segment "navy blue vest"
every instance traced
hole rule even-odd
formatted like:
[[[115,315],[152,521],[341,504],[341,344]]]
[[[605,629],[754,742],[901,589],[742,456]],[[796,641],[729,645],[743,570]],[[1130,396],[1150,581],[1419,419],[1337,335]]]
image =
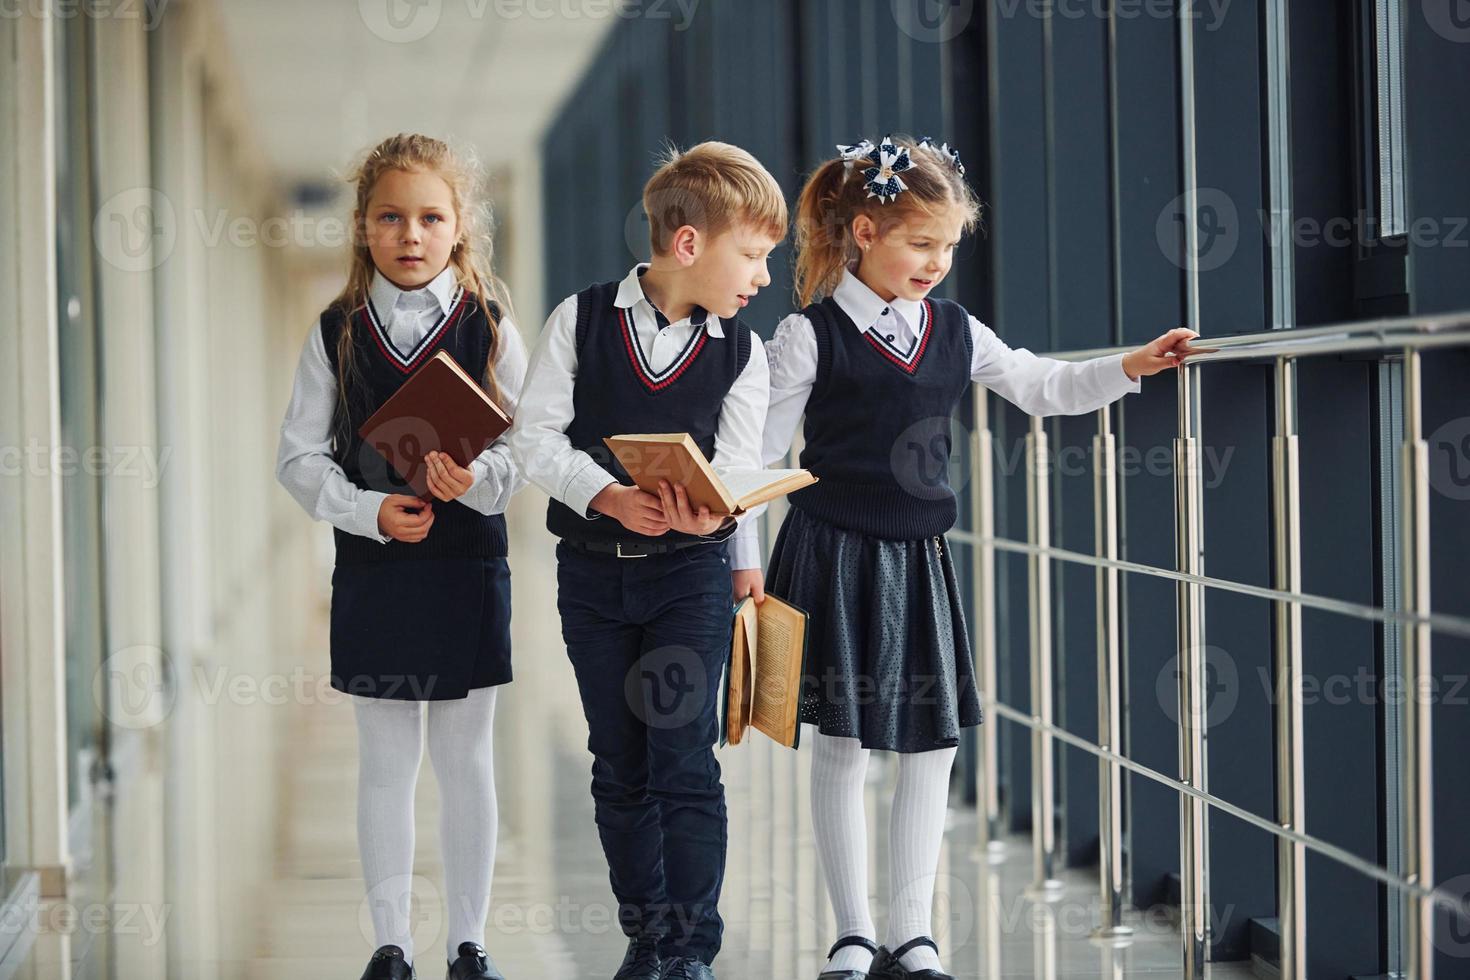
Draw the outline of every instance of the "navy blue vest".
[[[954,525],[957,514],[956,498],[948,479],[952,413],[969,386],[972,342],[966,310],[952,302],[933,298],[922,302],[915,348],[901,356],[868,331],[861,331],[830,296],[803,309],[814,330],[818,354],[816,379],[805,409],[804,439],[799,465],[819,477],[819,482],[790,495],[790,504],[829,524],[883,539],[910,540],[942,534]]]
[[[413,351],[399,353],[365,307],[351,315],[351,334],[356,372],[350,386],[346,441],[334,439],[333,458],[355,486],[386,493],[413,495],[415,491],[396,474],[383,456],[356,435],[361,424],[423,364],[439,350],[446,350],[472,378],[482,378],[491,337],[484,312],[474,296],[464,290],[449,313],[436,324]],[[383,543],[334,528],[337,564],[456,557],[506,557],[507,535],[504,515],[484,515],[457,500],[444,501],[433,499],[434,521],[428,534],[421,542],[409,543],[393,540]],[[321,314],[321,329],[327,357],[335,375],[338,369],[338,342],[348,313],[336,304]],[[340,406],[334,410],[334,432],[340,431]],[[500,319],[498,307],[489,304],[497,324]]]
[[[722,403],[751,356],[750,329],[737,319],[721,320],[724,338],[711,337],[703,327],[695,330],[683,352],[661,372],[654,375],[639,346],[630,310],[614,306],[619,282],[592,285],[578,294],[576,333],[577,369],[573,395],[574,417],[565,432],[572,446],[587,453],[624,485],[634,483],[601,440],[617,434],[688,432],[707,458],[712,460]],[[588,520],[553,497],[547,511],[547,528],[560,538],[578,542],[646,542],[669,543],[696,539],[690,535],[672,530],[657,538],[637,534],[607,515]]]

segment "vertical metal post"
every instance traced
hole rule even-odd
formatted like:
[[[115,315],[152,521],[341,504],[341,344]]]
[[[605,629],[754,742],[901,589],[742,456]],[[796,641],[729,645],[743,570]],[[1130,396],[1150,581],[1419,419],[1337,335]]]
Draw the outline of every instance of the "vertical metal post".
[[[1432,705],[1427,697],[1432,676],[1431,637],[1429,625],[1421,620],[1403,625],[1404,797],[1405,878],[1425,888],[1433,885]],[[1404,355],[1404,442],[1402,454],[1403,484],[1403,611],[1427,615],[1430,611],[1428,445],[1422,429],[1422,383],[1420,353],[1411,347]],[[1431,980],[1433,973],[1433,905],[1430,899],[1409,895],[1405,919],[1405,976],[1410,980]]]
[[[1277,783],[1277,818],[1283,829],[1304,831],[1304,768],[1301,605],[1293,601],[1280,600],[1274,603]],[[1272,486],[1275,589],[1296,593],[1301,592],[1300,491],[1296,401],[1296,361],[1282,357],[1275,363],[1275,432],[1272,442]],[[1306,949],[1305,849],[1299,842],[1277,837],[1277,877],[1281,980],[1306,980]]]
[[[1111,760],[1099,758],[1099,876],[1101,892],[1101,923],[1092,935],[1097,939],[1120,943],[1130,942],[1134,930],[1122,923],[1124,885],[1123,864],[1123,780],[1121,767]],[[1113,753],[1122,751],[1121,631],[1118,569],[1101,567],[1096,570],[1097,670],[1097,704],[1100,747]],[[1111,421],[1111,407],[1104,407],[1097,412],[1098,431],[1093,440],[1095,551],[1099,558],[1118,558],[1118,496],[1115,443]]]
[[[971,489],[971,526],[979,539],[971,549],[973,602],[980,691],[983,700],[998,697],[995,615],[994,547],[991,543],[994,536],[994,504],[993,443],[988,424],[988,392],[982,385],[973,385],[972,390],[975,432],[972,439],[974,484]],[[983,858],[993,861],[1001,860],[1005,851],[999,801],[999,719],[987,718],[979,727],[979,756],[977,760],[979,805],[981,810],[979,847]]]
[[[1060,897],[1064,885],[1055,877],[1056,868],[1054,747],[1051,733],[1039,727],[1032,729],[1031,775],[1033,864],[1034,880],[1028,894],[1036,900],[1050,901]],[[1028,557],[1030,612],[1030,690],[1032,716],[1044,724],[1051,725],[1053,700],[1050,559],[1035,552]],[[1041,418],[1032,416],[1026,443],[1028,461],[1027,486],[1029,538],[1032,544],[1044,548],[1050,545],[1049,486],[1049,461],[1046,432]]]
[[[1203,641],[1203,587],[1195,583],[1177,583],[1179,760],[1180,780],[1200,790],[1206,790],[1205,750],[1206,726],[1205,682],[1206,670]],[[1203,575],[1202,490],[1199,465],[1200,411],[1198,371],[1187,364],[1178,367],[1178,436],[1175,441],[1176,560],[1179,572]],[[1196,980],[1205,976],[1208,953],[1207,821],[1205,804],[1194,796],[1180,795],[1181,928],[1183,949],[1183,977]]]
[[[1264,21],[1268,180],[1271,323],[1272,329],[1286,329],[1295,326],[1294,281],[1294,258],[1290,111],[1289,56],[1290,51],[1289,0],[1266,0]]]

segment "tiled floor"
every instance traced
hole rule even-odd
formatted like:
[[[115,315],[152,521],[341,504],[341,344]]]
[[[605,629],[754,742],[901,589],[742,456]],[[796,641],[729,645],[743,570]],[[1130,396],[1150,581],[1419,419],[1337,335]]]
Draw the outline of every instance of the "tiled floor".
[[[487,942],[492,955],[511,980],[610,977],[625,943],[611,920],[614,907],[592,820],[584,724],[556,628],[549,541],[539,541],[532,505],[518,508],[516,579],[517,682],[503,689],[497,721],[497,779],[503,823]],[[284,798],[277,880],[262,908],[259,955],[242,973],[253,980],[355,980],[373,947],[355,844],[355,732],[350,704],[316,704],[301,707],[290,789]],[[1028,842],[1011,841],[999,864],[979,860],[973,810],[953,809],[938,885],[935,930],[948,969],[959,978],[1179,976],[1180,948],[1174,924],[1156,915],[1131,915],[1135,940],[1122,950],[1096,945],[1088,937],[1097,919],[1095,877],[1069,871],[1060,901],[1037,905],[1023,897],[1031,878]],[[727,927],[716,969],[721,980],[781,980],[816,977],[834,931],[811,840],[807,786],[809,753],[789,752],[757,735],[750,743],[721,751],[731,823],[726,883],[721,904]],[[419,781],[415,942],[421,978],[441,976],[444,945],[436,785],[426,756]],[[873,903],[880,932],[885,901],[886,801],[893,774],[890,760],[877,753],[868,788]],[[1249,977],[1241,966],[1218,964],[1216,978]]]

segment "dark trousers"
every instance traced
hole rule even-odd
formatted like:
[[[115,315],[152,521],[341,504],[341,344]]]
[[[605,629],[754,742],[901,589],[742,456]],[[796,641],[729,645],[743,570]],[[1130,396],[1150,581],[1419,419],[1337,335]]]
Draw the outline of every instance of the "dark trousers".
[[[710,964],[721,946],[722,925],[717,906],[723,880],[727,838],[724,793],[713,749],[718,733],[719,684],[731,641],[732,613],[730,569],[724,542],[650,557],[625,559],[558,546],[558,602],[564,638],[577,679],[589,731],[595,816],[624,933],[630,936],[658,934],[663,956],[692,956]]]

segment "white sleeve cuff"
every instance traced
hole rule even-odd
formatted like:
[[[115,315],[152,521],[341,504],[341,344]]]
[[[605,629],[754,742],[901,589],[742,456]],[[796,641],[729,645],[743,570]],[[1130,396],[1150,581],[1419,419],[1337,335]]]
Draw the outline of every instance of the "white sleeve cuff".
[[[594,462],[589,462],[569,480],[561,496],[562,502],[578,514],[589,520],[597,519],[604,515],[588,511],[591,500],[606,487],[617,482],[608,472]]]
[[[1138,380],[1130,379],[1123,365],[1124,354],[1114,355],[1116,362],[1116,368],[1111,372],[1117,383],[1116,393],[1115,397],[1120,397],[1125,394],[1135,393],[1141,390],[1141,376]]]
[[[729,551],[732,570],[760,569],[762,565],[759,532],[758,525],[751,523],[742,522],[730,539]]]
[[[369,490],[361,490],[357,498],[354,522],[353,533],[384,543],[392,539],[388,536],[384,535],[379,531],[378,516],[382,503],[388,497],[385,493]]]

